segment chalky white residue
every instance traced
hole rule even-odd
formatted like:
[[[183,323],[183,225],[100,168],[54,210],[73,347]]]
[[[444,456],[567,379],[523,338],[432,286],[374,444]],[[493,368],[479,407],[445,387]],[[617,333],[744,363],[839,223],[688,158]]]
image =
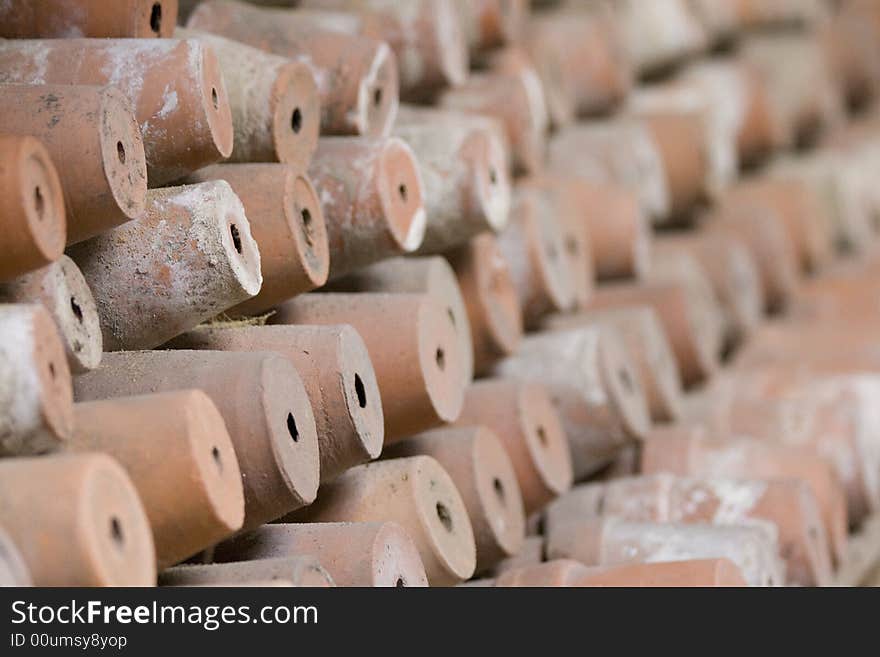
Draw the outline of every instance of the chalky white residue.
[[[25,444],[33,445],[38,453],[55,446],[48,435],[44,440],[34,441],[34,433],[41,429],[41,386],[34,358],[36,347],[32,327],[34,307],[26,305],[9,304],[0,306],[0,454],[22,454]]]
[[[861,476],[873,500],[880,496],[880,377],[873,375],[856,375],[838,380],[829,380],[827,386],[844,385],[845,381],[857,401],[856,418],[857,443],[860,459]]]
[[[784,583],[784,565],[778,554],[778,538],[774,527],[768,523],[745,526],[736,525],[721,527],[709,525],[690,525],[647,523],[630,523],[613,521],[606,529],[602,548],[601,563],[610,563],[629,561],[664,562],[714,558],[728,558],[739,567],[748,583],[753,586],[780,585]]]
[[[164,118],[178,107],[178,96],[176,91],[170,90],[168,86],[166,86],[163,96],[163,105],[157,115],[160,118]]]
[[[36,84],[47,84],[46,78],[49,54],[52,42],[51,40],[0,40],[0,60],[5,59],[3,51],[8,51],[9,55],[20,62],[16,64],[8,64],[4,62],[0,69],[0,82]]]
[[[383,41],[378,47],[375,56],[367,73],[359,82],[357,101],[355,108],[347,115],[347,119],[356,129],[359,134],[366,134],[369,127],[370,106],[373,102],[373,90],[376,84],[381,68],[392,55],[390,49]],[[398,94],[394,94],[386,118],[385,124],[375,133],[384,136],[389,134],[397,113],[399,102]]]

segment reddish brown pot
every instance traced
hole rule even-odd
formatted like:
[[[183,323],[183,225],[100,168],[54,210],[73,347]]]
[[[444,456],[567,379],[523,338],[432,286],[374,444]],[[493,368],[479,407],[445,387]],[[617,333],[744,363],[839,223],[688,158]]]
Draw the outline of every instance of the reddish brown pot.
[[[612,331],[596,326],[538,334],[526,338],[517,353],[498,364],[495,371],[498,375],[519,380],[544,384],[560,415],[571,449],[575,480],[582,479],[606,465],[623,446],[644,436],[650,427],[650,418],[638,372],[623,344]]]
[[[617,334],[632,357],[638,371],[652,419],[658,422],[669,422],[678,420],[682,413],[683,390],[679,368],[670,344],[656,311],[646,306],[633,306],[616,309],[600,310],[570,315],[552,315],[545,322],[545,326],[554,331],[594,325],[604,326]]]
[[[694,340],[697,352],[695,362],[687,361],[680,364],[684,379],[689,384],[697,382],[703,377],[708,378],[718,367],[723,347],[724,335],[724,320],[722,308],[714,291],[711,280],[702,266],[699,259],[689,253],[671,252],[661,248],[656,250],[651,270],[646,277],[648,284],[677,286],[684,292],[687,305],[688,319],[692,322]]]
[[[49,456],[0,460],[0,523],[19,549],[36,586],[154,586],[156,576],[155,553],[149,524],[137,492],[125,472],[113,459],[101,454]]]
[[[661,522],[694,524],[745,525],[763,522],[770,523],[778,531],[781,554],[786,563],[787,583],[804,586],[826,586],[832,582],[832,563],[827,536],[816,499],[807,483],[797,480],[752,480],[713,478],[682,478],[664,474],[619,479],[605,483],[578,487],[553,503],[545,513],[544,530],[589,516],[611,516],[637,522]]]
[[[371,463],[353,468],[323,489],[319,500],[287,519],[298,522],[362,522],[395,521],[405,529],[417,546],[430,584],[434,586],[452,586],[470,577],[475,569],[475,545],[473,532],[464,503],[450,476],[434,459],[426,455]]]
[[[57,39],[40,41],[8,41],[0,44],[0,82],[17,82],[34,84],[113,85],[119,88],[131,103],[142,133],[150,186],[158,186],[175,181],[190,171],[230,156],[233,144],[231,115],[218,60],[212,50],[193,40],[160,39],[154,40]]]
[[[213,33],[306,64],[311,70],[319,89],[321,112],[321,133],[328,135],[354,135],[383,136],[389,133],[397,112],[399,78],[395,59],[387,44],[380,40],[347,34],[299,23],[298,12],[265,10],[242,3],[212,1],[201,3],[188,19],[187,27]]]
[[[62,186],[49,153],[37,139],[0,134],[0,218],[4,233],[4,256],[0,265],[0,280],[7,280],[47,265],[62,255],[67,232]]]
[[[245,529],[250,529],[315,500],[319,479],[318,441],[313,412],[303,385],[294,367],[280,355],[265,353],[243,353],[179,351],[109,352],[99,369],[77,377],[74,390],[78,401],[89,401],[158,392],[200,388],[211,398],[223,417],[239,462],[245,497]]]
[[[532,588],[536,587],[545,588],[573,587],[587,575],[588,571],[584,564],[570,559],[556,559],[548,562],[507,571],[495,579],[495,587]]]
[[[7,587],[29,587],[34,585],[31,576],[24,558],[5,530],[0,529],[0,586]]]
[[[823,217],[821,206],[815,192],[804,183],[793,178],[786,179],[782,173],[780,177],[750,178],[732,187],[728,192],[729,198],[721,202],[742,205],[767,206],[772,212],[771,217],[781,223],[791,243],[795,257],[803,270],[808,272],[820,270],[833,258],[833,239],[827,217]]]
[[[390,457],[400,457],[423,455],[434,457],[448,473],[462,496],[473,529],[476,547],[476,572],[483,572],[504,558],[516,554],[521,547],[525,536],[525,514],[521,495],[513,465],[501,441],[490,429],[480,426],[439,429],[418,435],[394,446],[387,452]]]
[[[563,255],[569,269],[576,308],[582,308],[587,304],[595,288],[596,274],[589,222],[586,216],[592,211],[584,194],[580,191],[578,183],[572,179],[554,175],[547,175],[539,178],[526,180],[520,184],[522,188],[535,191],[546,199],[550,210],[556,218],[563,235]]]
[[[549,142],[547,165],[548,170],[561,175],[578,177],[593,185],[622,187],[637,196],[641,208],[656,224],[666,224],[670,218],[671,201],[661,154],[646,125],[630,117],[623,116],[616,118],[590,121],[571,125],[556,132]]]
[[[541,508],[548,502],[570,488],[572,481],[571,457],[561,420],[544,388],[535,384],[503,379],[487,379],[476,382],[467,389],[463,410],[455,426],[484,426],[491,430],[501,441],[512,463],[520,489],[525,512],[529,514]]]
[[[76,430],[67,448],[76,452],[103,452],[115,458],[129,475],[142,501],[153,532],[158,568],[168,567],[223,539],[239,529],[244,519],[244,503],[241,474],[234,449],[222,417],[211,400],[200,389],[76,404],[75,409]]]
[[[456,275],[465,304],[473,349],[474,372],[479,375],[486,374],[497,360],[514,352],[522,337],[523,325],[521,308],[510,270],[494,236],[485,233],[472,239],[465,245],[449,252],[446,256]]]
[[[625,50],[618,22],[602,6],[579,7],[567,7],[560,11],[539,13],[529,22],[524,45],[534,60],[542,81],[555,124],[563,125],[569,122],[569,117],[591,115],[609,110],[625,97],[633,84],[633,73],[629,57]]]
[[[55,162],[67,164],[58,170],[67,214],[67,242],[71,244],[82,241],[141,215],[144,209],[147,186],[147,170],[142,137],[129,100],[117,89],[103,86],[37,85],[3,85],[0,89],[0,132],[38,136]]]
[[[519,187],[515,191],[513,209],[509,226],[498,238],[498,244],[508,264],[522,310],[524,327],[537,328],[542,317],[549,313],[568,310],[575,304],[575,288],[574,277],[566,255],[565,235],[552,200],[547,194],[537,190]]]
[[[170,343],[173,348],[225,351],[273,351],[290,360],[302,379],[314,412],[317,433],[321,482],[330,481],[347,469],[378,457],[382,448],[384,434],[382,406],[375,374],[367,349],[358,333],[348,325],[336,326],[267,326],[201,327],[180,336]]]
[[[419,252],[425,254],[442,253],[485,231],[500,232],[507,225],[510,207],[511,185],[507,169],[507,153],[504,143],[486,122],[470,120],[467,114],[446,111],[414,109],[407,106],[400,114],[393,133],[410,145],[418,162],[424,185],[424,202],[428,221],[424,239]]]
[[[324,588],[336,586],[333,579],[313,555],[306,555],[293,557],[263,559],[221,564],[195,565],[179,565],[161,572],[158,583],[162,586],[254,586],[259,582],[261,587],[270,582],[280,582],[280,586]]]
[[[463,296],[454,272],[448,262],[443,257],[396,258],[384,261],[358,271],[334,282],[330,289],[353,292],[378,292],[424,294],[430,296],[444,307],[456,335],[462,360],[463,386],[467,386],[472,382],[474,372],[472,333],[467,310]]]
[[[730,559],[722,558],[635,564],[627,564],[587,568],[587,574],[576,582],[579,587],[623,587],[627,588],[644,587],[674,588],[691,587],[744,587],[748,585],[740,569]]]
[[[468,54],[466,38],[452,0],[413,0],[403,3],[380,0],[301,0],[299,5],[312,11],[298,11],[292,20],[299,20],[302,24],[365,35],[388,43],[397,56],[400,73],[401,96],[406,100],[426,100],[432,98],[438,90],[448,86],[457,86],[466,80],[468,72]],[[345,14],[318,10],[343,10]]]
[[[315,185],[324,212],[330,252],[330,279],[335,278],[394,255],[414,252],[422,244],[426,226],[423,183],[417,162],[410,148],[399,139],[320,138],[318,149],[308,174]]]
[[[417,432],[436,427],[457,418],[460,411],[465,388],[462,373],[464,357],[460,352],[458,338],[446,312],[433,298],[427,295],[370,293],[356,294],[309,294],[287,302],[269,319],[272,324],[351,324],[363,337],[373,363],[382,400],[385,426],[385,443],[389,444]]]
[[[241,200],[254,239],[259,249],[263,282],[259,292],[256,296],[228,310],[229,316],[256,314],[295,296],[323,285],[328,277],[330,261],[326,227],[320,201],[309,179],[303,175],[297,175],[293,167],[281,164],[223,164],[202,169],[189,178],[191,182],[207,182],[213,180],[225,180]]]
[[[317,146],[321,118],[319,92],[311,69],[306,64],[268,53],[217,35],[178,27],[174,34],[179,38],[196,38],[212,48],[217,55],[226,85],[232,118],[234,147],[229,161],[246,163],[255,162],[279,162],[291,165],[298,173],[305,172]]]
[[[73,373],[80,373],[93,369],[99,365],[102,351],[102,338],[95,300],[84,278],[75,263],[63,254],[55,263],[0,285],[0,300],[7,303],[41,303],[49,312],[63,341],[69,367]]]
[[[710,217],[706,225],[707,232],[718,234],[725,239],[736,239],[744,243],[751,253],[758,268],[766,310],[772,312],[781,310],[788,304],[798,285],[799,273],[798,261],[791,241],[775,210],[766,205],[760,205],[730,198],[725,200]]]
[[[498,119],[503,125],[512,150],[514,169],[521,173],[538,174],[544,167],[548,118],[544,99],[540,92],[540,81],[532,67],[522,67],[517,74],[498,72],[471,74],[466,83],[444,92],[439,101],[441,108],[484,114]]]
[[[37,455],[56,450],[70,437],[73,427],[71,380],[63,346],[49,313],[41,305],[15,304],[0,304],[0,387],[3,391],[0,409],[0,454],[7,456]]]
[[[636,194],[622,187],[613,185],[595,185],[578,178],[574,179],[576,192],[582,197],[582,205],[588,209],[585,216],[597,278],[603,280],[622,278],[641,278],[649,271],[651,262],[652,236],[651,226],[647,217],[640,207]]]
[[[711,391],[711,405],[705,414],[711,426],[723,432],[813,448],[833,466],[846,490],[850,520],[853,525],[880,506],[880,443],[876,439],[875,400],[880,380],[875,374],[852,374],[836,375],[832,372],[823,373],[796,363],[788,365],[739,372],[719,382]]]
[[[97,301],[105,350],[148,349],[156,346],[258,293],[261,285],[260,256],[241,202],[228,183],[223,180],[149,191],[145,216],[69,249],[68,253],[80,268]]]
[[[483,0],[467,1],[455,0],[454,4],[459,16],[471,55],[519,40],[530,17],[529,1],[525,0]]]
[[[169,37],[173,34],[178,12],[178,0],[119,0],[109,5],[102,0],[62,0],[35,2],[27,0],[11,0],[0,6],[0,38],[68,38],[79,37],[102,38],[146,38]]]
[[[729,345],[739,345],[756,330],[762,319],[765,305],[759,270],[752,254],[743,240],[733,235],[723,235],[717,232],[700,232],[693,234],[678,234],[665,236],[657,242],[657,248],[671,258],[684,254],[694,258],[707,276],[723,312],[725,342]]]
[[[517,554],[498,562],[492,570],[492,572],[496,577],[507,571],[514,570],[519,570],[526,567],[537,565],[543,562],[543,555],[544,541],[543,536],[527,536],[524,540],[523,544]]]
[[[630,522],[616,518],[585,518],[555,526],[547,535],[547,559],[573,559],[589,566],[601,566],[632,562],[660,562],[698,559],[727,558],[737,566],[750,586],[781,586],[785,584],[784,566],[779,557],[774,533],[764,526],[721,526],[662,523]]]
[[[213,557],[219,561],[243,561],[258,559],[314,555],[329,573],[338,587],[428,587],[427,577],[417,548],[405,530],[395,522],[378,522],[304,523],[269,524],[220,544],[214,549]]]
[[[826,531],[834,555],[838,560],[845,552],[847,527],[845,495],[831,467],[811,448],[775,444],[762,440],[720,436],[710,441],[698,430],[679,428],[657,430],[643,446],[641,464],[642,474],[666,472],[678,475],[756,479],[797,479],[807,482],[818,501]]]
[[[677,218],[686,217],[688,212],[697,204],[703,200],[709,168],[707,139],[704,116],[698,111],[673,111],[669,109],[643,109],[636,106],[632,113],[643,121],[658,149],[662,162],[667,187],[670,197],[670,213]]]

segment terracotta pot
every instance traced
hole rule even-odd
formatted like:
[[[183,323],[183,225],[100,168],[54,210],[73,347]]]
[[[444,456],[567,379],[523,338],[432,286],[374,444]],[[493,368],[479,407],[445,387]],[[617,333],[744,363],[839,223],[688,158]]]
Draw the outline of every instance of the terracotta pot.
[[[799,282],[799,267],[794,247],[775,210],[768,206],[727,198],[708,219],[705,230],[727,240],[732,239],[741,241],[751,253],[758,268],[766,311],[775,312],[784,308],[789,302]]]
[[[196,38],[213,49],[217,56],[226,85],[233,125],[233,150],[229,162],[279,162],[290,165],[299,173],[305,172],[316,148],[321,120],[319,92],[311,68],[305,63],[270,54],[238,42],[205,32],[177,27],[175,33],[176,38]]]
[[[74,373],[81,373],[97,367],[100,362],[102,350],[102,338],[96,304],[90,289],[78,268],[69,257],[62,255],[57,261],[48,266],[19,277],[0,286],[0,300],[9,303],[31,303],[42,304],[50,314],[63,341],[69,368]]]
[[[612,331],[595,326],[551,332],[527,337],[516,354],[502,361],[495,369],[496,375],[545,385],[550,396],[560,415],[570,445],[575,481],[597,472],[625,445],[644,436],[649,429],[650,421],[646,400],[634,363],[622,343]]]
[[[129,100],[115,87],[41,85],[3,85],[0,89],[0,132],[37,136],[46,147],[53,160],[60,165],[58,171],[64,198],[67,220],[67,243],[71,244],[82,241],[140,216],[144,210],[147,185],[147,170],[142,137]]]
[[[619,517],[629,521],[646,522],[729,525],[745,525],[764,522],[774,526],[778,534],[781,555],[786,563],[786,579],[789,584],[808,586],[828,586],[832,580],[832,563],[827,536],[816,499],[807,483],[797,480],[751,480],[715,478],[683,478],[665,474],[616,479],[607,483],[579,486],[554,502],[545,512],[544,529],[552,532],[552,527],[592,516]]]
[[[20,304],[0,304],[0,380],[4,391],[0,405],[0,454],[7,456],[37,455],[57,450],[70,438],[73,426],[71,379],[62,343],[49,313],[40,305]]]
[[[583,198],[582,204],[589,209],[586,215],[587,229],[590,239],[596,275],[599,280],[608,280],[622,278],[643,278],[650,269],[653,234],[647,217],[640,207],[637,195],[622,187],[610,184],[594,185],[579,178],[574,179],[577,191]]]
[[[471,55],[519,40],[530,17],[529,1],[523,0],[485,0],[469,1],[455,0],[454,4],[459,16]]]
[[[502,559],[517,553],[525,537],[525,515],[522,499],[513,465],[501,441],[490,429],[480,426],[469,427],[445,428],[420,434],[394,446],[388,452],[388,456],[399,457],[424,455],[433,457],[449,474],[462,497],[472,525],[476,547],[476,572],[484,572]]]
[[[281,581],[283,586],[323,588],[336,586],[333,579],[313,555],[292,557],[260,559],[233,563],[201,565],[180,565],[166,570],[160,573],[159,582],[161,586],[203,586],[207,585],[222,586],[239,585],[254,586],[256,582],[266,582]]]
[[[535,174],[540,172],[544,166],[548,120],[546,105],[543,97],[540,93],[540,81],[532,67],[523,67],[515,74],[500,72],[477,73],[471,74],[466,82],[444,92],[439,99],[439,104],[442,108],[488,115],[498,120],[503,124],[512,152],[515,172]]]
[[[457,419],[465,390],[462,373],[464,357],[460,352],[459,339],[446,312],[434,298],[428,295],[372,293],[356,294],[309,294],[287,302],[268,320],[274,324],[350,324],[361,334],[374,366],[383,407],[385,427],[385,443],[389,444],[417,432],[432,428]]]
[[[689,384],[703,376],[708,377],[719,367],[724,341],[724,321],[722,308],[715,293],[709,277],[698,258],[688,253],[672,252],[658,247],[653,258],[652,267],[646,278],[648,283],[662,285],[666,284],[679,286],[686,294],[689,316],[695,329],[694,334],[698,342],[697,347],[699,354],[697,364],[681,363],[683,375]]]
[[[693,293],[683,284],[671,282],[651,282],[647,283],[617,283],[598,286],[590,304],[590,310],[612,310],[636,306],[648,306],[656,312],[672,348],[685,386],[691,386],[706,380],[714,373],[718,366],[718,317],[714,314],[715,308],[705,303],[704,297]]]
[[[389,47],[381,40],[353,35],[300,23],[297,17],[302,12],[272,11],[236,2],[211,0],[200,4],[188,19],[187,27],[217,34],[262,50],[306,64],[310,68],[318,87],[321,111],[321,134],[383,136],[389,133],[397,112],[399,79],[396,61]]]
[[[484,426],[491,430],[502,443],[513,466],[526,514],[530,514],[570,488],[572,481],[572,468],[570,452],[560,418],[544,388],[533,383],[502,379],[485,379],[474,383],[466,392],[464,406],[456,427]]]
[[[382,448],[384,434],[382,406],[375,374],[367,349],[358,333],[351,326],[267,326],[201,327],[177,337],[169,346],[180,349],[249,352],[274,351],[289,360],[299,373],[313,409],[317,431],[321,482],[330,481],[347,469],[378,457]]]
[[[818,501],[826,531],[835,558],[839,559],[845,551],[847,526],[845,497],[834,471],[818,454],[814,448],[774,444],[765,440],[726,437],[722,434],[711,440],[706,440],[702,431],[670,428],[656,431],[643,447],[641,469],[644,474],[664,472],[688,476],[757,479],[767,480],[780,479],[798,479],[807,483]]]
[[[858,373],[839,375],[811,370],[798,364],[745,371],[718,382],[712,391],[713,403],[706,416],[719,431],[767,439],[779,443],[808,446],[814,449],[832,465],[846,489],[850,519],[854,524],[880,505],[880,442],[875,437],[874,400],[880,381],[876,375]]]
[[[330,279],[335,278],[394,255],[410,253],[418,249],[424,237],[426,226],[423,183],[417,160],[409,147],[399,139],[334,138],[320,138],[318,149],[308,174],[316,188],[324,213],[330,253]]]
[[[476,552],[473,532],[464,503],[450,476],[432,457],[419,456],[408,458],[386,460],[353,468],[323,489],[319,498],[314,504],[286,519],[293,522],[365,522],[392,521],[401,525],[417,545],[430,586],[450,586],[469,578],[474,573]]]
[[[542,317],[550,313],[569,309],[575,304],[575,281],[566,253],[565,234],[550,195],[538,190],[519,187],[515,190],[513,208],[509,226],[498,238],[498,245],[507,262],[522,310],[524,326],[528,329],[537,327]]]
[[[465,245],[447,253],[447,259],[455,272],[464,302],[470,328],[473,351],[474,372],[479,375],[485,375],[497,360],[514,352],[522,337],[523,331],[522,312],[509,268],[494,236],[485,233],[472,239]]]
[[[0,586],[7,587],[29,587],[34,585],[24,558],[10,537],[4,530],[0,529]]]
[[[521,183],[522,188],[535,191],[545,198],[563,234],[563,255],[569,269],[575,301],[575,307],[580,308],[586,306],[594,290],[596,279],[596,269],[593,258],[593,250],[589,222],[586,218],[591,209],[586,196],[579,190],[577,182],[568,178],[552,175],[548,175],[535,179],[530,179]]]
[[[495,587],[510,588],[508,587],[521,588],[550,587],[555,588],[572,587],[588,573],[587,568],[580,562],[567,559],[558,559],[531,566],[510,570],[498,576],[495,582]]]
[[[250,529],[312,502],[315,498],[319,481],[318,443],[313,411],[301,380],[293,366],[281,356],[273,354],[183,351],[108,352],[99,369],[77,377],[74,385],[77,401],[112,399],[125,396],[200,388],[212,399],[224,420],[237,456],[244,486],[245,506],[244,529]]]
[[[590,121],[568,126],[558,131],[549,141],[547,165],[548,170],[558,174],[578,177],[593,185],[622,187],[637,195],[642,210],[657,224],[667,223],[671,209],[671,193],[668,187],[662,156],[650,131],[644,123],[625,117]]]
[[[5,253],[0,266],[0,280],[7,280],[47,265],[62,256],[67,232],[62,188],[50,155],[42,144],[35,138],[0,135],[0,215],[5,235]]]
[[[631,356],[636,367],[643,387],[652,420],[659,422],[669,422],[678,420],[682,413],[683,390],[678,365],[668,339],[656,311],[647,306],[632,306],[567,315],[553,315],[546,319],[545,326],[552,330],[561,330],[598,325],[616,333]]]
[[[784,565],[778,555],[778,546],[773,532],[763,526],[722,526],[640,522],[629,522],[616,518],[584,518],[553,527],[547,536],[547,559],[573,559],[589,566],[601,566],[635,562],[660,562],[718,558],[725,558],[737,565],[749,586],[781,586],[785,584]]]
[[[694,234],[680,234],[665,236],[657,243],[657,249],[667,254],[667,259],[685,255],[694,259],[707,277],[722,310],[724,329],[724,341],[727,346],[739,346],[757,330],[762,319],[765,305],[759,271],[752,253],[743,241],[735,236],[702,231]]]
[[[454,272],[449,264],[443,257],[394,258],[372,265],[334,282],[328,289],[333,291],[423,294],[430,296],[443,306],[456,334],[462,359],[463,386],[468,386],[472,382],[474,369],[473,356],[472,331],[465,302]]]
[[[729,559],[704,559],[651,563],[613,565],[588,568],[587,574],[578,580],[577,585],[581,587],[624,587],[628,588],[643,587],[677,588],[688,587],[744,587],[748,585],[740,568]]]
[[[155,555],[149,524],[137,492],[125,472],[113,459],[101,454],[60,455],[0,460],[0,522],[21,553],[35,586],[87,587],[96,586],[154,586],[156,576]]]
[[[793,248],[794,254],[802,269],[807,272],[816,271],[827,265],[833,256],[833,238],[827,217],[823,216],[821,207],[817,200],[814,190],[796,179],[773,178],[764,177],[749,179],[741,182],[729,190],[730,203],[746,205],[751,204],[758,206],[765,204],[773,210],[771,217],[781,222]]]
[[[260,256],[241,202],[228,183],[223,180],[150,191],[147,198],[147,208],[143,217],[69,249],[68,253],[80,268],[97,301],[105,350],[150,349],[257,294],[261,287]]]
[[[629,91],[633,82],[633,72],[628,54],[625,50],[619,24],[606,7],[596,6],[574,8],[570,5],[559,11],[538,13],[529,22],[524,45],[534,60],[548,98],[557,97],[571,97],[571,116],[593,115],[612,109]],[[557,126],[566,124],[568,111],[551,111]],[[549,107],[560,104],[548,101]]]
[[[211,49],[194,40],[159,39],[142,41],[103,39],[56,39],[39,41],[12,40],[0,43],[0,82],[14,82],[34,84],[114,85],[125,95],[133,108],[142,133],[150,186],[158,186],[175,181],[191,171],[229,156],[234,145],[231,115],[218,60]],[[106,159],[111,161],[117,156],[114,143]]]
[[[400,73],[401,95],[405,100],[426,100],[432,98],[438,90],[448,86],[457,86],[466,80],[468,72],[468,53],[466,36],[452,0],[412,0],[406,3],[388,2],[384,0],[302,0],[298,5],[311,11],[298,11],[293,19],[309,25],[364,35],[387,42],[396,54]],[[346,13],[336,13],[318,10],[338,10]]]
[[[534,566],[543,562],[543,554],[544,540],[542,536],[526,536],[522,545],[516,554],[500,561],[494,566],[491,572],[497,577],[505,572],[513,570],[520,570],[524,568]]]
[[[59,2],[30,2],[26,0],[12,0],[0,6],[0,38],[70,38],[75,36],[98,38],[145,38],[170,37],[173,33],[178,11],[178,0],[122,0],[109,6],[101,0],[78,0]]]
[[[129,475],[142,501],[153,533],[158,567],[163,568],[175,564],[223,539],[239,529],[244,519],[244,502],[241,473],[233,446],[222,417],[211,400],[200,389],[76,404],[75,409],[75,431],[66,448],[76,452],[103,452],[116,459]]]
[[[193,183],[225,180],[241,200],[251,232],[260,252],[260,264],[263,280],[259,293],[254,297],[229,309],[226,313],[232,316],[254,314],[264,311],[299,294],[309,291],[324,284],[329,274],[330,258],[325,221],[320,201],[316,191],[306,176],[296,174],[293,167],[281,164],[223,164],[202,169],[188,179]]]
[[[303,523],[269,524],[220,544],[212,554],[217,561],[233,561],[314,555],[331,576],[336,585],[342,587],[427,587],[428,581],[417,548],[405,530],[395,522],[333,522],[327,523]]]
[[[504,144],[495,133],[455,112],[412,109],[408,107],[400,114],[393,133],[411,147],[418,163],[424,186],[424,204],[428,220],[424,240],[419,250],[422,254],[442,253],[461,244],[483,231],[500,232],[507,225],[510,207],[511,185],[507,170],[507,155]]]

